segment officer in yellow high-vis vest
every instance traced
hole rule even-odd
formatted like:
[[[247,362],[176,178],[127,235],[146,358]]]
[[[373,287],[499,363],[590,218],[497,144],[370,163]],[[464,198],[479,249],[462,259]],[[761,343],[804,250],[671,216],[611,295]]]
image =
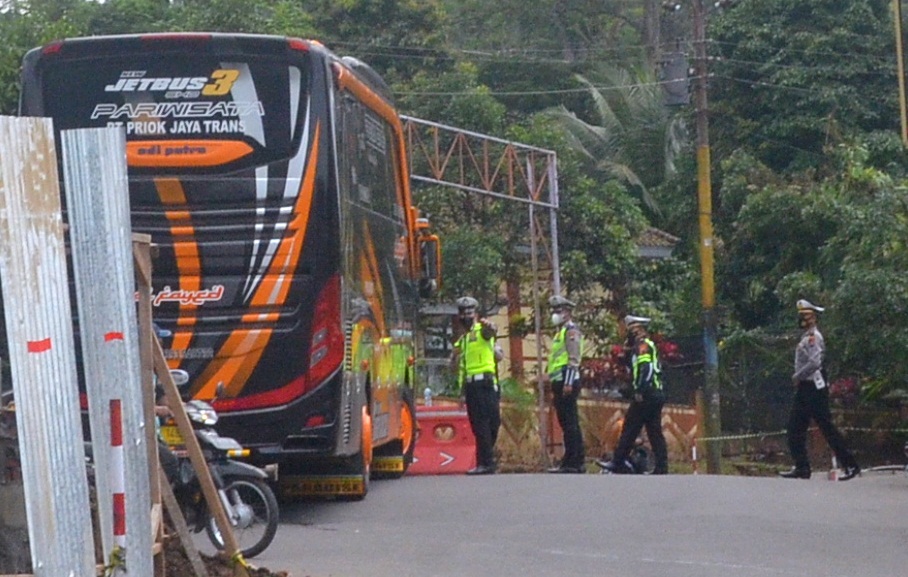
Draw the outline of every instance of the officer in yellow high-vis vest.
[[[497,363],[495,342],[498,330],[489,320],[478,318],[478,302],[473,297],[465,296],[457,300],[458,316],[463,333],[455,343],[453,360],[458,374],[458,381],[464,394],[469,421],[476,441],[476,467],[467,471],[468,475],[494,474],[496,470],[494,450],[501,422],[499,401],[500,397],[497,379]]]
[[[553,392],[553,402],[559,424],[563,432],[564,454],[558,466],[548,470],[552,473],[585,473],[585,454],[579,419],[577,401],[580,391],[580,365],[583,339],[580,329],[571,317],[574,306],[573,302],[561,296],[553,296],[549,302],[552,312],[552,322],[557,331],[552,341],[547,368],[547,376]]]
[[[627,459],[642,428],[645,427],[654,456],[655,464],[652,474],[668,474],[667,447],[661,424],[661,415],[665,400],[661,366],[659,360],[657,347],[649,337],[648,328],[651,318],[629,315],[624,320],[628,332],[633,391],[634,396],[626,413],[618,443],[611,460],[597,462],[605,471],[615,473],[627,473],[631,472]]]

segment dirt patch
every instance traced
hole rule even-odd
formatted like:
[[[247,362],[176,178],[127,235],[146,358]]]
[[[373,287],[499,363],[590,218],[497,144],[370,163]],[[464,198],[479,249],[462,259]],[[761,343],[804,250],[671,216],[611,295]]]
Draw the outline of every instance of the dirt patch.
[[[179,539],[175,534],[165,539],[164,550],[166,574],[170,577],[195,577],[195,573],[183,547]],[[225,555],[219,555],[209,556],[201,553],[202,560],[210,577],[236,577],[235,564]],[[247,572],[250,577],[290,577],[289,573],[285,571],[274,572],[266,568],[258,567],[248,567]]]

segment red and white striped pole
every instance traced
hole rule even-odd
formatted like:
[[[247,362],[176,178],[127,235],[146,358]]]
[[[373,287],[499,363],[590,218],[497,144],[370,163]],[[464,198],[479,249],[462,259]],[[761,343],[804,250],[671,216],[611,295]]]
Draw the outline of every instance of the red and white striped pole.
[[[120,547],[125,547],[126,523],[125,498],[125,482],[123,436],[121,399],[111,399],[110,403],[111,445],[109,478],[113,502],[113,524],[114,544]]]

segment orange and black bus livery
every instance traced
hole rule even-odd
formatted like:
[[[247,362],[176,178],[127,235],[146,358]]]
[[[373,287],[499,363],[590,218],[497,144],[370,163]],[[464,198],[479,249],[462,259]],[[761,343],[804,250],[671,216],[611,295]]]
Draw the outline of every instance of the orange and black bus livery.
[[[214,400],[220,415],[219,431],[240,441],[259,463],[280,463],[287,490],[364,496],[370,472],[401,476],[412,458],[415,426],[412,397],[418,304],[438,283],[438,239],[419,230],[425,225],[412,205],[401,124],[386,87],[370,68],[355,60],[336,56],[316,42],[269,36],[230,34],[152,34],[68,39],[33,50],[23,59],[21,115],[51,117],[56,131],[87,127],[115,127],[126,132],[130,199],[134,231],[150,234],[160,254],[155,262],[153,297],[155,321],[173,334],[162,343],[171,366],[189,372],[189,396]]]

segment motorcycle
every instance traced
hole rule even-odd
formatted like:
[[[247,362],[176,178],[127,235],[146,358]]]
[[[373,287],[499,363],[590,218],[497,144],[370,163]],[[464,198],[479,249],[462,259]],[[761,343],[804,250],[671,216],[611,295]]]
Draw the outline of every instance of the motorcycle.
[[[247,453],[235,439],[220,436],[213,428],[218,419],[217,413],[209,403],[199,400],[184,401],[184,407],[204,456],[220,500],[244,558],[251,558],[263,552],[271,543],[276,533],[279,517],[278,502],[269,483],[269,473],[263,469],[234,459]],[[184,441],[177,426],[172,422],[167,422],[160,427],[160,438],[178,459],[178,479],[172,481],[175,496],[190,529],[196,533],[204,530],[212,543],[219,549],[224,549],[224,541],[215,519],[210,513],[198,478],[186,451]],[[183,380],[179,375],[175,375],[175,382]]]
[[[594,462],[601,468],[600,474],[651,474],[654,467],[654,461],[651,452],[642,439],[638,439],[625,460],[619,467],[613,468],[611,464],[611,459],[607,458],[598,459]]]

